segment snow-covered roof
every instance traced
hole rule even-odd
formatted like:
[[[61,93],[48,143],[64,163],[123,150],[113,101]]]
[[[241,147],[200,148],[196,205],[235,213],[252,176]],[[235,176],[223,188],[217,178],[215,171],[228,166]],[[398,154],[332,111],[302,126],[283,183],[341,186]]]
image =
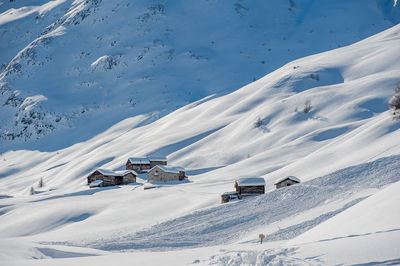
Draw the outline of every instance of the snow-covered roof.
[[[254,177],[250,178],[241,178],[237,180],[238,186],[263,186],[265,185],[265,181],[264,178]]]
[[[136,158],[132,157],[128,159],[131,164],[150,164],[150,160],[147,158]]]
[[[150,164],[150,161],[159,161],[166,162],[167,160],[168,159],[164,156],[148,156],[146,157],[132,157],[128,159],[132,164]]]
[[[106,169],[97,169],[95,170],[101,173],[101,174],[109,176],[113,176],[117,174],[114,172],[114,171]]]
[[[238,195],[238,192],[236,191],[232,191],[228,192],[224,192],[221,194],[222,196],[227,195]]]
[[[181,167],[173,166],[172,166],[157,165],[153,167],[150,171],[157,167],[158,168],[165,172],[170,173],[179,173],[181,171],[185,171],[185,169]]]
[[[147,156],[147,158],[151,161],[161,161],[166,162],[167,160],[168,159],[164,156]]]
[[[287,177],[283,177],[276,180],[274,184],[275,185],[287,179],[289,179],[296,182],[300,183],[301,181],[300,179],[294,176],[285,176]]]
[[[139,174],[133,170],[123,170],[121,171],[115,171],[116,174],[124,176],[129,173],[133,173],[132,174],[137,176]]]
[[[91,187],[95,187],[101,185],[103,182],[103,180],[96,180],[92,182],[91,182],[89,186]]]
[[[97,171],[104,175],[109,176],[123,176],[129,173],[131,173],[137,176],[138,175],[135,171],[131,170],[114,171],[106,169],[97,169]]]

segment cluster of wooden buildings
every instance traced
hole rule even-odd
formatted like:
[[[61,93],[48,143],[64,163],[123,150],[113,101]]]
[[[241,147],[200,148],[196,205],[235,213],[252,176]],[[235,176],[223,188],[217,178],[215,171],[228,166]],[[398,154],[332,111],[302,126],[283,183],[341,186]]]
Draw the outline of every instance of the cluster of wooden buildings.
[[[168,166],[166,157],[155,157],[149,156],[142,158],[129,158],[125,165],[126,170],[118,171],[113,171],[105,169],[97,169],[90,174],[87,178],[87,182],[90,187],[99,187],[121,185],[131,183],[135,183],[139,174],[147,174],[147,181],[165,182],[174,181],[179,181],[187,179],[184,167]],[[265,194],[265,178],[253,177],[251,178],[241,178],[235,181],[234,186],[236,191],[221,193],[221,202],[225,203],[235,199],[241,199],[244,197]],[[293,176],[287,176],[277,180],[274,184],[277,189],[295,184],[300,183],[300,179]]]
[[[234,185],[235,191],[230,192],[226,192],[221,195],[221,203],[225,203],[231,201],[231,200],[242,199],[243,197],[259,195],[265,193],[265,182],[264,178],[253,177],[251,178],[241,178],[235,181]],[[293,176],[287,176],[277,180],[274,184],[277,189],[295,184],[300,183],[300,179]]]
[[[139,174],[147,174],[147,180],[152,181],[165,182],[183,180],[187,178],[185,174],[185,169],[181,167],[167,166],[167,159],[164,157],[155,157],[150,156],[143,158],[129,158],[127,161],[125,166],[126,170],[120,171],[113,171],[105,169],[97,169],[87,177],[87,182],[90,187],[98,187],[120,185],[131,183],[135,183]]]

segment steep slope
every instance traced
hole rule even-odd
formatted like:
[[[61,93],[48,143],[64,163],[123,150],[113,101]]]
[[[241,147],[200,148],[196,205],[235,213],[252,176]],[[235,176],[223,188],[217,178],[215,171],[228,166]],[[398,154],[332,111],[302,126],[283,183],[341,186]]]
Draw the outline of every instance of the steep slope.
[[[305,180],[328,173],[347,166],[398,153],[399,139],[399,124],[392,120],[387,111],[387,102],[393,93],[393,89],[399,81],[399,25],[389,30],[351,46],[297,60],[233,93],[217,98],[207,98],[184,107],[148,125],[141,126],[147,116],[139,116],[122,121],[103,133],[90,140],[56,152],[19,151],[2,154],[1,166],[2,184],[9,193],[23,193],[42,176],[52,186],[60,186],[74,190],[85,184],[84,177],[95,167],[121,169],[129,156],[155,154],[168,156],[169,162],[197,170],[192,173],[206,183],[212,180],[229,182],[238,176],[264,175],[271,179],[288,174],[294,174]],[[311,101],[312,110],[307,113],[302,112],[306,101]],[[262,123],[256,126],[259,117]]]
[[[1,36],[0,59],[2,64],[0,110],[2,117],[0,128],[0,151],[18,148],[34,148],[43,151],[55,150],[92,137],[125,118],[140,114],[151,114],[148,123],[180,107],[214,93],[223,94],[231,92],[292,60],[308,55],[350,44],[388,28],[400,21],[399,7],[393,7],[393,0],[324,1],[295,0],[285,1],[198,1],[194,3],[185,1],[111,1],[91,0],[21,1],[5,2],[0,6],[0,32]],[[45,139],[46,145],[36,144],[36,139],[50,134],[58,129],[57,134]]]

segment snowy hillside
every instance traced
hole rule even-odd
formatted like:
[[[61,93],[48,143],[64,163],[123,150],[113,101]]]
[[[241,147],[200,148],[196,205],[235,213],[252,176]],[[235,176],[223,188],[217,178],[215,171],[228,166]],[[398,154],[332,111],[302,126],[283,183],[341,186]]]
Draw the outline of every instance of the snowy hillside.
[[[25,148],[53,151],[93,137],[119,121],[140,114],[146,115],[145,123],[149,123],[178,108],[215,93],[221,95],[229,93],[295,59],[347,45],[377,33],[400,22],[400,8],[390,0],[317,1],[297,0],[249,1],[245,0],[219,1],[211,0],[189,1],[148,1],[54,0],[28,0],[8,1],[2,0],[0,6],[0,62],[2,66],[0,77],[0,110],[2,117],[0,124],[0,151]],[[332,71],[330,78],[329,82],[337,82]],[[40,142],[35,140],[44,136],[50,136]]]
[[[396,243],[400,241],[398,200],[400,141],[400,123],[391,118],[387,103],[400,79],[400,24],[352,45],[295,60],[256,81],[223,96],[212,95],[187,105],[153,122],[150,113],[125,119],[89,140],[55,151],[18,150],[3,153],[0,158],[0,259],[5,265],[56,264],[110,265],[116,262],[120,265],[145,264],[164,265],[201,264],[259,265],[268,264],[303,264],[400,263],[400,252]],[[186,167],[189,182],[160,184],[156,189],[144,190],[145,176],[141,176],[134,185],[91,189],[86,186],[86,176],[97,167],[120,171],[129,156],[166,155],[170,164]],[[232,190],[235,178],[251,176],[264,176],[268,193],[264,195],[221,205],[220,193]],[[273,186],[275,180],[289,174],[302,179],[301,184],[277,190]],[[261,232],[266,235],[265,244],[259,245],[257,237]],[[45,149],[47,141],[43,138],[36,143]],[[46,185],[42,188],[36,187],[41,177]],[[35,188],[37,194],[29,196],[31,186]],[[101,58],[94,67],[108,58]]]

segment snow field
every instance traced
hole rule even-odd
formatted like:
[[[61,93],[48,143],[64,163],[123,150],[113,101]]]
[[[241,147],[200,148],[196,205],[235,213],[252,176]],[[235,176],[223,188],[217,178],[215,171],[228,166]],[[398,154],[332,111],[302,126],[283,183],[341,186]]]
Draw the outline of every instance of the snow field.
[[[10,150],[0,155],[0,244],[5,252],[0,257],[7,265],[56,263],[61,264],[106,264],[113,260],[126,264],[155,257],[154,264],[163,260],[168,264],[282,264],[399,263],[398,249],[392,248],[399,241],[397,195],[399,176],[399,123],[392,120],[387,110],[387,103],[400,79],[400,26],[397,25],[377,35],[349,46],[297,60],[230,94],[210,96],[176,110],[161,118],[150,114],[135,116],[121,121],[98,135],[63,149],[45,152],[46,142],[52,146],[58,139],[37,141],[40,150]],[[126,186],[90,189],[86,185],[86,177],[95,167],[122,171],[127,158],[150,154],[167,156],[169,165],[180,165],[188,170],[190,182],[158,185],[155,189],[144,190],[145,177],[139,178],[137,183]],[[222,192],[232,190],[235,178],[261,175],[265,180],[269,194],[221,205],[219,196]],[[273,184],[275,179],[292,174],[302,180],[302,184],[274,191]],[[263,231],[267,235],[265,247],[257,244],[257,235]],[[304,114],[303,107],[307,101],[311,101],[311,111]],[[36,186],[41,177],[45,183],[44,189]],[[30,187],[34,187],[37,193],[29,197]],[[89,121],[82,119],[82,123],[95,124],[96,119]],[[348,251],[351,246],[360,247],[355,251]],[[7,252],[15,248],[15,256]],[[379,215],[388,219],[373,219]],[[97,118],[108,119],[100,113]],[[258,117],[262,123],[257,127]]]

